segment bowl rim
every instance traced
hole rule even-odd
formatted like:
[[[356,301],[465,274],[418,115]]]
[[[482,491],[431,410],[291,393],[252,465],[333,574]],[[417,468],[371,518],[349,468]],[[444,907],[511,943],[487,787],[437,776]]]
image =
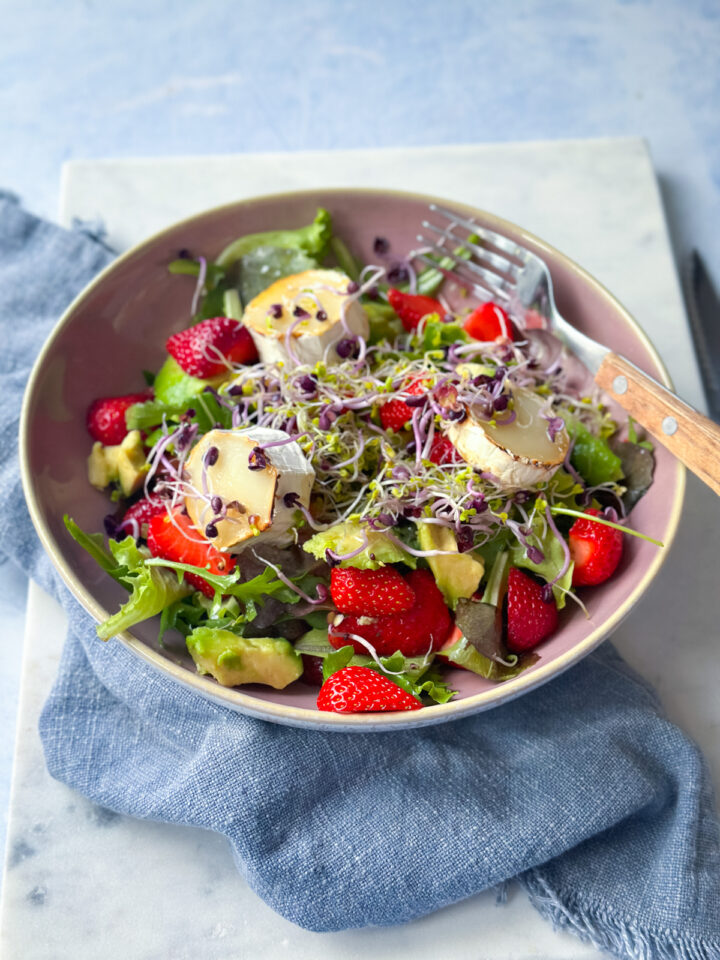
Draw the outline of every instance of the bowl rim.
[[[116,638],[153,668],[213,702],[257,718],[283,724],[329,731],[358,732],[385,731],[426,726],[458,719],[498,706],[538,687],[562,673],[596,648],[624,619],[649,586],[666,559],[678,528],[685,494],[686,469],[679,461],[675,461],[675,495],[668,511],[664,548],[657,551],[639,583],[615,612],[564,654],[528,673],[523,673],[509,681],[465,698],[411,712],[352,714],[336,714],[264,700],[242,693],[242,688],[224,688],[212,679],[172,662],[126,630]],[[122,265],[181,228],[250,205],[307,198],[348,196],[389,196],[443,206],[471,217],[479,217],[499,233],[510,231],[563,263],[565,268],[583,280],[622,317],[656,364],[663,384],[673,387],[668,371],[650,339],[627,309],[592,275],[560,251],[521,226],[482,209],[458,201],[415,192],[378,188],[333,187],[305,189],[258,195],[216,206],[169,224],[117,256],[69,304],[46,339],[32,367],[23,398],[19,429],[19,452],[22,486],[32,521],[41,542],[66,586],[87,612],[100,623],[111,614],[86,590],[64,557],[59,544],[44,521],[34,486],[29,460],[30,410],[38,381],[55,343],[82,303]]]

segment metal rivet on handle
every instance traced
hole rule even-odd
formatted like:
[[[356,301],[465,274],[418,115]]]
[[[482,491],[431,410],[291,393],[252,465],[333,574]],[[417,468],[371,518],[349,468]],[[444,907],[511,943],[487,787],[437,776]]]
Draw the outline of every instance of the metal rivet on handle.
[[[671,436],[677,432],[678,426],[676,419],[671,416],[667,416],[662,422],[662,430],[666,435]]]
[[[614,379],[612,383],[612,388],[615,393],[619,395],[626,393],[628,386],[628,381],[626,377],[622,375],[617,375]]]

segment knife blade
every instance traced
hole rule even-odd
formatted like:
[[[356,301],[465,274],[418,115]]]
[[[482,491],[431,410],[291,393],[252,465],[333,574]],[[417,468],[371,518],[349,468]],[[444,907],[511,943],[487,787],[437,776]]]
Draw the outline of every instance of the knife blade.
[[[692,251],[686,278],[686,296],[690,325],[700,369],[710,417],[720,424],[720,300],[704,263],[697,250]]]

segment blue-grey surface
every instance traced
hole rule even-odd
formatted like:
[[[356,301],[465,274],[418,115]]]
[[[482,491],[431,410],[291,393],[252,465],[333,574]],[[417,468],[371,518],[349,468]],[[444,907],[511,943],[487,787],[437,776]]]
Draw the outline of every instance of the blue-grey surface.
[[[57,680],[39,721],[49,772],[107,809],[143,818],[205,827],[228,837],[239,869],[252,888],[279,913],[307,929],[321,931],[406,922],[517,876],[541,913],[621,957],[646,955],[710,960],[720,954],[720,842],[709,777],[697,748],[663,716],[656,697],[607,644],[550,685],[488,713],[451,724],[390,734],[328,734],[288,728],[247,717],[206,701],[138,661],[127,647],[98,645],[94,622],[68,593],[37,540],[24,504],[17,459],[17,421],[26,373],[59,310],[109,259],[106,249],[90,237],[49,226],[24,213],[14,201],[0,199],[0,316],[16,318],[17,334],[5,349],[0,366],[0,443],[6,455],[0,470],[0,544],[3,552],[62,601],[71,624]],[[172,717],[172,744],[166,734]]]
[[[5,0],[0,41],[0,184],[18,190],[32,210],[55,216],[60,164],[70,158],[482,141],[643,133],[649,140],[664,190],[676,249],[682,256],[694,242],[704,251],[716,280],[720,280],[720,131],[716,107],[720,93],[720,4],[715,0],[586,3],[522,0],[501,4],[471,2],[349,3],[315,0],[304,2],[207,2],[203,4],[65,2]],[[22,580],[5,567],[0,569],[3,648],[0,663],[0,720],[6,735],[0,742],[0,809],[6,810],[21,638]]]

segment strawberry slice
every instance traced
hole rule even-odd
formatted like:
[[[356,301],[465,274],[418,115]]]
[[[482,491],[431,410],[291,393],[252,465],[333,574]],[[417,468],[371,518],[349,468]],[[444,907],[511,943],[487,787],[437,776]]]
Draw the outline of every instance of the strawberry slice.
[[[476,308],[464,321],[464,328],[468,335],[479,341],[490,342],[498,339],[515,340],[512,324],[506,311],[499,304],[489,301]]]
[[[208,379],[227,371],[228,363],[246,364],[255,362],[259,357],[251,336],[247,329],[237,320],[225,317],[216,317],[207,319],[187,329],[173,335],[166,341],[166,349],[186,374],[203,379]]]
[[[448,437],[436,433],[433,438],[428,456],[429,460],[438,465],[444,465],[463,462],[456,449]]]
[[[582,518],[575,521],[569,532],[569,546],[574,565],[572,582],[574,586],[582,586],[597,585],[607,580],[616,570],[622,557],[623,549],[623,533],[614,528]],[[584,512],[590,517],[599,515],[600,511],[596,509],[590,509]]]
[[[385,615],[405,612],[415,604],[415,594],[399,572],[392,567],[387,566],[376,570],[334,567],[331,572],[330,594],[337,609],[342,613],[369,616]]]
[[[382,425],[385,430],[391,429],[396,432],[402,429],[410,422],[412,415],[412,409],[402,400],[397,398],[387,402],[380,407],[379,414]]]
[[[446,311],[440,302],[430,297],[421,295],[404,293],[394,288],[389,288],[387,296],[390,304],[402,323],[404,328],[408,331],[414,330],[425,316],[435,313],[443,317]]]
[[[383,675],[367,667],[357,666],[348,666],[331,675],[321,688],[317,700],[318,710],[329,712],[348,713],[415,710],[423,707],[420,701]]]
[[[211,573],[219,575],[229,574],[236,565],[235,558],[219,551],[194,527],[189,517],[179,510],[170,517],[167,513],[153,516],[149,521],[147,543],[152,556],[205,568]],[[198,575],[184,572],[187,582],[210,598],[214,597],[214,589],[208,582]]]
[[[127,509],[117,529],[131,535],[136,539],[141,537],[147,540],[148,526],[153,516],[160,516],[167,513],[167,506],[164,500],[150,498],[144,498],[139,500]]]
[[[445,641],[452,627],[452,622],[447,606],[431,572],[427,570],[410,571],[405,580],[414,595],[414,605],[406,612],[377,616],[342,615],[329,629],[329,642],[337,649],[347,644],[352,644],[357,653],[366,654],[368,649],[360,642],[352,639],[350,635],[360,636],[372,645],[379,656],[388,656],[398,650],[406,656],[424,655],[430,649],[438,649]]]
[[[92,438],[106,446],[112,446],[120,444],[128,432],[126,424],[126,412],[128,408],[137,403],[141,403],[151,398],[152,391],[143,392],[114,397],[107,397],[95,399],[88,409],[86,417],[87,428]]]
[[[547,603],[543,598],[543,587],[534,579],[516,567],[511,567],[508,576],[507,605],[507,645],[509,650],[515,653],[519,653],[532,649],[552,634],[558,626],[558,614],[555,601],[551,593]]]

